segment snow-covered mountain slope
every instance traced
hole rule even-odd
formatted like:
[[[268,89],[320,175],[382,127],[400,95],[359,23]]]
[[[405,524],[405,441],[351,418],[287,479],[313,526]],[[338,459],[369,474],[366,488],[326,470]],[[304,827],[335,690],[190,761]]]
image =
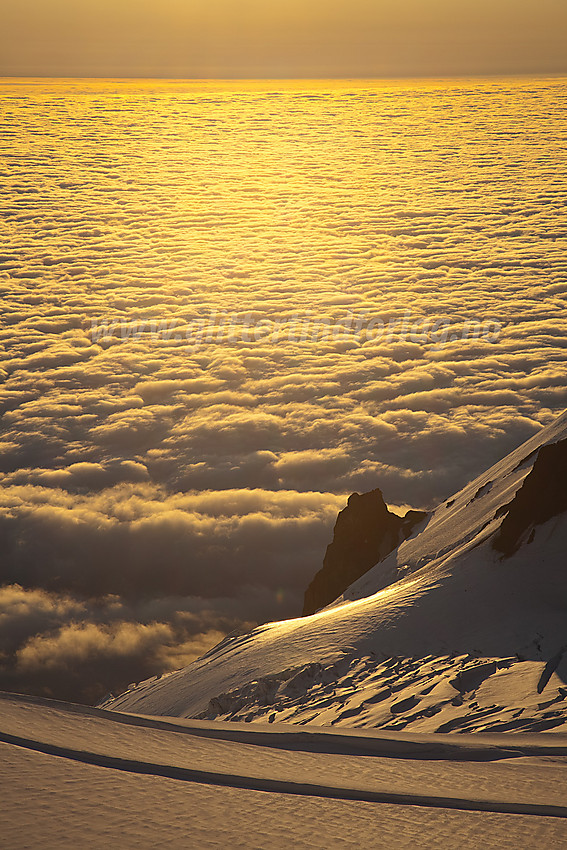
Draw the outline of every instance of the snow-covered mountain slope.
[[[0,843],[8,848],[121,847],[200,847],[281,848],[285,843],[306,848],[440,847],[477,848],[481,842],[486,847],[563,847],[567,838],[567,810],[564,793],[567,765],[567,735],[428,736],[272,725],[229,723],[143,717],[0,693],[0,743],[2,803],[0,810]]]
[[[562,657],[567,644],[567,571],[564,563],[567,546],[566,461],[567,413],[436,509],[423,530],[403,542],[392,554],[357,581],[333,605],[309,617],[265,625],[247,635],[228,638],[186,669],[143,683],[105,704],[113,710],[177,716],[325,723],[436,730],[501,728],[536,729],[560,727],[567,718],[567,666]]]

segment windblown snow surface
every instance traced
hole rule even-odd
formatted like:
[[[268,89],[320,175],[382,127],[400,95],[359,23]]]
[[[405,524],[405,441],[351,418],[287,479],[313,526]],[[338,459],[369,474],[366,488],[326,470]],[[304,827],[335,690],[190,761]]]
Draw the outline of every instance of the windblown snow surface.
[[[567,413],[442,505],[413,536],[349,588],[333,605],[309,617],[264,625],[246,635],[231,636],[186,669],[139,684],[95,709],[11,694],[0,695],[1,804],[0,834],[7,847],[131,847],[251,848],[500,847],[559,848],[567,845],[567,726],[567,654],[565,553],[567,541],[567,418]]]
[[[288,847],[311,848],[452,847],[563,847],[567,839],[567,826],[564,788],[567,775],[567,735],[543,733],[527,735],[426,735],[294,726],[290,724],[248,724],[143,717],[7,694],[0,698],[0,756],[2,760],[2,805],[0,809],[0,844],[11,849],[20,847],[253,848],[267,850]]]

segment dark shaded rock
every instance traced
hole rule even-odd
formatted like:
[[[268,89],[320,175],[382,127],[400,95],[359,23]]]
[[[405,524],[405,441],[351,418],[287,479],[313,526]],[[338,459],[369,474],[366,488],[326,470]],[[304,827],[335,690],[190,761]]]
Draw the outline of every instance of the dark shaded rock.
[[[305,593],[303,615],[311,614],[331,603],[347,589],[351,584],[385,557],[410,535],[414,526],[428,516],[425,512],[409,510],[403,518],[389,512],[379,488],[361,495],[355,493],[349,497],[347,505],[338,515],[334,529],[333,540],[327,548],[322,568],[315,576]]]
[[[505,556],[510,556],[518,549],[521,538],[529,529],[546,522],[555,516],[567,511],[567,439],[556,443],[542,446],[531,471],[527,476],[514,498],[505,508],[507,513],[493,541],[493,548],[500,552]]]

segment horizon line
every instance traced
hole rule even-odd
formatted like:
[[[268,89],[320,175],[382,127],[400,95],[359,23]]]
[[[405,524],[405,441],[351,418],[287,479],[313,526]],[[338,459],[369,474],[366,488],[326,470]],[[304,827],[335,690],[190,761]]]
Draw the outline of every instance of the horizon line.
[[[94,75],[78,74],[74,75],[62,74],[0,74],[0,80],[77,80],[142,81],[187,82],[274,82],[327,81],[366,81],[433,80],[484,79],[510,79],[543,78],[551,79],[567,77],[567,70],[554,72],[546,71],[498,72],[482,73],[478,72],[437,74],[377,75],[288,76],[180,76],[108,75],[98,74]]]

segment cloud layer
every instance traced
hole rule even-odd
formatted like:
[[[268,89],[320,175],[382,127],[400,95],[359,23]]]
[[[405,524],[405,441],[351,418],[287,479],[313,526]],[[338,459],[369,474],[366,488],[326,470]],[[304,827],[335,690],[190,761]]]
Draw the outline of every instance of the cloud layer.
[[[51,655],[83,698],[94,691],[81,669],[107,691],[104,668],[114,682],[162,671],[237,625],[297,613],[302,592],[320,566],[337,512],[350,492],[381,486],[388,502],[429,508],[528,437],[567,405],[566,356],[567,229],[564,224],[560,146],[566,88],[563,79],[399,84],[36,83],[2,84],[1,202],[8,235],[0,260],[1,323],[0,330],[0,504],[1,580],[11,604],[5,665],[9,683],[37,682],[64,681],[45,660]],[[170,599],[158,614],[139,607]],[[462,334],[465,326],[499,332]],[[28,608],[57,612],[25,617]],[[13,607],[15,584],[24,601]],[[111,615],[110,594],[121,612]]]

